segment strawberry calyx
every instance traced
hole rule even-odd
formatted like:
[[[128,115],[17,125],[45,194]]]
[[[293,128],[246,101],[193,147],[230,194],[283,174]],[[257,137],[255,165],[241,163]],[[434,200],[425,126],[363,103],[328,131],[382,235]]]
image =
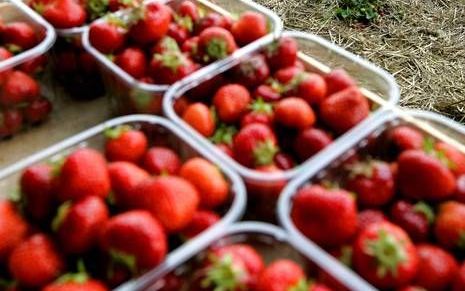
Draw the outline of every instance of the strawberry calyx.
[[[268,139],[267,140],[257,143],[253,151],[254,160],[256,165],[259,166],[263,166],[271,164],[274,160],[274,156],[279,152],[279,148],[277,146],[272,140]]]
[[[56,232],[57,232],[69,212],[72,205],[72,201],[67,201],[58,207],[57,213],[52,222],[51,226],[53,231]]]
[[[347,167],[349,171],[349,178],[353,179],[353,178],[361,176],[369,179],[373,177],[375,165],[378,162],[373,160],[369,159],[365,161],[359,161],[355,163],[348,165]]]
[[[170,37],[167,36],[160,40],[160,45],[163,50],[163,51],[172,52],[180,52],[179,46],[178,45],[176,41],[171,37]]]
[[[174,19],[176,23],[180,26],[184,28],[190,32],[192,32],[194,27],[194,23],[191,17],[187,16],[181,16],[177,14],[174,14]]]
[[[44,11],[46,6],[45,5],[44,3],[40,2],[36,2],[32,4],[32,8],[39,14],[42,15]]]
[[[79,259],[77,263],[77,272],[75,273],[67,273],[59,277],[55,282],[58,283],[65,283],[72,282],[80,284],[83,284],[87,282],[90,278],[86,270],[84,263],[82,259]]]
[[[465,248],[465,231],[461,231],[459,234],[459,235],[458,239],[457,244],[456,244],[459,249],[464,250]]]
[[[305,78],[307,75],[307,73],[303,72],[296,74],[289,82],[285,84],[283,88],[282,87],[283,92],[280,93],[282,93],[291,91],[296,89]]]
[[[127,28],[127,24],[124,20],[117,16],[112,14],[110,14],[105,17],[105,20],[107,23],[117,27],[126,29]]]
[[[86,5],[87,3],[87,10],[90,11],[90,16],[92,20],[98,18],[102,16],[106,13],[108,9],[109,1],[107,0],[87,0]]]
[[[146,9],[144,5],[139,5],[133,8],[132,8],[127,18],[127,22],[129,26],[133,26],[132,25],[137,23],[140,21],[145,19],[146,11]]]
[[[340,262],[346,266],[351,267],[352,263],[352,258],[353,250],[351,246],[343,246],[341,249],[341,253],[338,259]]]
[[[132,127],[128,125],[123,125],[115,127],[106,129],[105,128],[104,135],[107,139],[115,139],[119,138],[122,134],[131,130],[132,130]]]
[[[9,288],[13,288],[17,285],[17,281],[13,280],[3,279],[5,278],[0,278],[0,286],[2,289],[2,291],[4,287],[5,289]]]
[[[265,48],[265,54],[267,57],[271,57],[275,55],[278,51],[280,44],[279,45],[279,40],[275,40]]]
[[[20,46],[13,44],[7,44],[3,46],[7,49],[7,50],[13,54],[17,54],[22,52],[23,50]]]
[[[420,201],[415,204],[414,203],[413,209],[416,213],[420,213],[420,214],[424,215],[430,225],[431,224],[435,221],[435,215],[433,209],[426,203],[422,201]]]
[[[131,273],[131,274],[136,275],[137,273],[137,263],[136,258],[134,255],[128,254],[119,250],[113,249],[109,252],[113,263],[120,265],[128,269]]]
[[[168,51],[162,54],[156,54],[154,55],[154,59],[160,62],[163,67],[168,68],[174,73],[176,73],[179,67],[185,64],[185,58],[181,53],[177,52],[174,52]]]
[[[263,98],[259,97],[251,104],[248,107],[250,110],[256,113],[262,113],[267,115],[271,115],[273,112],[273,105],[270,103],[264,101]]]
[[[227,57],[227,44],[225,40],[220,38],[212,38],[207,44],[205,50],[207,55],[204,57],[204,61],[209,62],[207,61],[222,59],[226,57]]]
[[[337,190],[341,188],[340,184],[336,181],[330,180],[322,180],[322,181],[318,183],[324,188],[330,190]]]
[[[306,281],[304,278],[302,278],[295,284],[287,289],[287,291],[308,291],[310,286],[311,286],[311,283]]]
[[[221,123],[217,128],[214,133],[212,137],[210,139],[213,143],[218,144],[223,144],[232,145],[233,140],[233,136],[237,133],[237,129],[233,126],[229,126],[223,123]]]
[[[57,177],[59,176],[61,172],[61,169],[64,165],[66,158],[63,156],[58,157],[58,158],[48,162],[50,165],[52,169],[52,175],[53,177]]]
[[[210,256],[210,260],[213,264],[207,269],[205,278],[202,280],[201,285],[202,288],[206,288],[213,287],[214,290],[242,290],[245,288],[241,282],[245,274],[243,270],[235,266],[234,265],[233,256],[228,254],[219,258],[215,256]]]
[[[156,98],[157,97],[150,94],[145,91],[137,89],[136,89],[131,92],[130,98],[133,100],[138,111],[142,111],[146,109],[152,102],[154,98]]]
[[[407,260],[407,255],[402,242],[398,240],[395,236],[389,233],[386,230],[382,229],[378,231],[378,237],[372,240],[367,240],[365,246],[365,250],[366,254],[371,255],[377,262],[377,274],[380,278],[384,278],[388,273],[392,274],[395,278],[398,274],[398,266]]]
[[[444,165],[448,168],[452,170],[456,168],[456,166],[453,161],[452,161],[447,157],[445,152],[443,150],[439,150],[435,148],[435,141],[433,138],[429,137],[425,137],[424,140],[423,145],[423,149],[426,154],[437,159]]]

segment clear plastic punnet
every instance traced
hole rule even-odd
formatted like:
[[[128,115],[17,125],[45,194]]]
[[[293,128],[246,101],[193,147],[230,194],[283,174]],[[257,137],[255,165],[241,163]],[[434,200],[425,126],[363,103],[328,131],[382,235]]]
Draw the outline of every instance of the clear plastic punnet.
[[[183,243],[178,242],[174,245],[169,246],[169,252],[163,262],[152,271],[156,273],[160,270],[164,270],[179,258],[192,253],[200,243],[210,238],[216,229],[223,229],[228,225],[240,219],[243,214],[246,203],[245,188],[242,181],[238,175],[227,167],[218,162],[214,156],[198,145],[170,122],[163,118],[145,115],[131,115],[112,119],[65,140],[55,145],[41,151],[10,166],[0,170],[0,199],[5,199],[11,194],[18,193],[21,174],[27,167],[39,163],[58,161],[77,148],[88,147],[103,151],[106,139],[104,135],[105,130],[119,126],[129,126],[142,130],[148,138],[150,144],[161,144],[174,150],[183,160],[198,156],[210,161],[218,167],[230,185],[230,197],[226,204],[219,209],[221,220],[211,227],[195,237]]]
[[[351,163],[360,159],[368,158],[374,161],[380,160],[392,163],[393,148],[391,140],[391,130],[403,126],[408,126],[423,134],[425,142],[431,140],[448,144],[462,153],[465,153],[465,127],[447,118],[436,113],[416,110],[402,110],[398,108],[384,111],[380,114],[362,131],[355,132],[350,139],[346,139],[339,147],[317,157],[313,163],[305,167],[298,176],[287,184],[280,196],[276,210],[279,222],[287,231],[290,236],[294,237],[303,243],[304,247],[316,248],[317,244],[304,235],[298,228],[291,217],[293,206],[294,196],[303,186],[316,184],[325,185],[339,185],[343,187],[346,180],[351,175],[346,171],[350,170]],[[395,202],[409,198],[394,196],[388,204],[390,206]],[[393,215],[388,209],[382,208],[383,215]],[[373,206],[362,206],[361,211],[367,209],[380,209]],[[438,206],[438,202],[428,201],[429,205],[433,207]],[[411,237],[415,243],[415,237]],[[415,200],[411,200],[414,205]]]
[[[145,83],[135,79],[114,63],[106,56],[93,47],[89,40],[89,29],[85,29],[82,39],[85,48],[98,62],[100,66],[107,94],[110,99],[111,105],[117,114],[147,113],[154,114],[161,114],[162,110],[162,97],[171,85],[158,85]],[[206,71],[214,71],[226,64],[232,59],[236,58],[249,51],[254,49],[264,39],[276,38],[280,35],[283,26],[281,21],[277,15],[270,10],[250,0],[239,0],[235,1],[221,0],[210,1],[206,0],[195,0],[194,3],[206,11],[215,12],[222,15],[229,16],[239,15],[246,11],[252,11],[257,12],[265,16],[269,25],[269,34],[239,49],[228,57],[208,65],[196,72],[200,74]],[[171,7],[176,8],[183,0],[168,0],[164,3]],[[123,18],[128,15],[129,11],[118,11],[115,15]],[[95,21],[104,21],[103,17]]]

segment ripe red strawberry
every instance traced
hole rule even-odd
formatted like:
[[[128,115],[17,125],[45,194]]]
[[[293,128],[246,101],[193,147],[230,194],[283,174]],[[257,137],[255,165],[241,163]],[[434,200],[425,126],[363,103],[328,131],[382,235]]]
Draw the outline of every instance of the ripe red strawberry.
[[[327,87],[325,81],[323,77],[317,74],[311,73],[306,73],[302,75],[300,82],[297,84],[295,92],[297,96],[302,98],[310,104],[313,105],[319,105],[323,101],[326,96],[327,92]]]
[[[169,26],[169,31],[168,29],[167,35],[172,38],[180,45],[182,45],[189,37],[189,30],[184,27],[181,25],[175,23],[171,23]]]
[[[243,86],[239,84],[229,84],[225,85],[218,89],[213,98],[213,103],[217,111],[219,119],[224,122],[231,123],[238,121],[241,117],[246,112],[251,101],[251,97],[249,91]]]
[[[46,64],[47,66],[48,56],[46,55],[40,55],[30,60],[25,62],[20,65],[19,70],[20,70],[27,74],[31,75],[35,75],[41,73],[45,70]],[[0,55],[0,60],[1,58],[1,53]]]
[[[330,144],[333,140],[331,136],[323,130],[315,128],[308,128],[299,132],[294,142],[294,149],[300,159],[304,161],[311,157],[323,149]]]
[[[150,178],[139,184],[135,191],[138,192],[135,203],[140,208],[147,209],[163,226],[167,232],[174,232],[179,231],[188,225],[192,219],[196,211],[200,201],[200,195],[194,186],[189,182],[183,178],[172,176],[159,176],[161,177]]]
[[[303,270],[299,265],[292,261],[287,259],[281,259],[273,262],[265,268],[265,270],[261,273],[257,282],[257,287],[253,290],[262,291],[282,291],[293,290],[298,288],[298,286],[306,286],[306,279],[305,274]],[[307,289],[301,288],[297,290],[314,290],[312,289]]]
[[[396,290],[400,291],[429,291],[421,287],[417,286],[409,285],[410,286],[403,287],[399,289]]]
[[[116,260],[125,262],[126,266],[131,272],[136,273],[139,271],[150,269],[160,264],[165,258],[167,251],[167,237],[161,225],[149,212],[142,210],[134,210],[113,216],[104,226],[101,237],[101,246],[106,251]]]
[[[159,175],[165,175],[163,174],[173,175],[177,174],[181,166],[181,161],[178,155],[172,150],[168,148],[162,147],[153,147],[148,150],[143,159],[143,168],[152,174]]]
[[[189,99],[185,96],[181,96],[180,98],[176,99],[173,105],[173,108],[177,115],[182,116],[187,108],[191,103]]]
[[[204,30],[211,27],[218,27],[223,28],[227,30],[230,30],[232,25],[232,19],[227,16],[224,16],[219,14],[215,12],[211,12],[204,16],[205,17],[200,18],[196,24],[195,30],[196,34],[199,34]]]
[[[117,65],[130,75],[135,78],[140,78],[144,77],[147,69],[146,66],[147,60],[145,54],[141,49],[134,47],[129,47],[124,49],[121,53],[117,54],[114,60],[116,65]]]
[[[442,142],[438,142],[435,146],[435,150],[444,155],[447,160],[448,160],[450,169],[454,174],[457,177],[463,174],[465,174],[465,155],[452,146],[446,143]]]
[[[295,39],[288,37],[282,37],[277,41],[268,46],[265,50],[265,54],[268,63],[273,70],[281,69],[284,68],[289,67],[294,65],[297,59],[298,44]]]
[[[132,7],[137,7],[140,5],[141,1],[137,0],[132,0],[128,1],[122,0],[109,0],[108,3],[108,10],[112,12],[115,12],[124,9]]]
[[[465,203],[465,175],[460,175],[456,180],[456,189],[453,197],[454,199],[455,200],[462,203]]]
[[[179,6],[177,11],[179,15],[183,16],[184,17],[189,17],[192,22],[196,22],[199,18],[199,12],[197,6],[194,2],[190,1],[183,1]]]
[[[56,194],[60,201],[75,200],[89,196],[97,196],[102,198],[106,198],[110,191],[110,180],[105,159],[98,151],[88,148],[83,148],[75,151],[66,158],[57,178],[57,185]]]
[[[22,127],[23,123],[23,117],[20,111],[16,109],[8,109],[1,112],[0,113],[0,139],[6,137],[8,137],[20,131]]]
[[[388,220],[384,214],[380,211],[378,210],[366,209],[364,210],[359,212],[357,217],[358,223],[358,229],[357,233],[358,233],[365,229],[370,224],[379,222],[386,221]]]
[[[52,281],[60,275],[64,268],[64,263],[61,257],[50,238],[43,234],[35,234],[18,245],[11,254],[8,265],[10,272],[13,277],[21,286],[32,287],[40,287]]]
[[[0,61],[3,61],[12,57],[13,57],[13,54],[5,48],[3,47],[4,46],[0,47]],[[5,72],[2,72],[2,77],[4,73]]]
[[[25,237],[28,230],[28,226],[26,222],[21,216],[13,203],[9,201],[5,200],[0,200],[0,237],[2,238],[0,241],[0,262],[4,262],[8,257],[13,249],[22,242]]]
[[[399,126],[390,130],[388,140],[395,145],[398,150],[401,151],[412,149],[422,149],[424,142],[424,137],[422,133],[415,129],[409,126]]]
[[[458,272],[454,281],[453,287],[453,291],[464,291],[465,289],[465,261],[461,266]]]
[[[172,18],[171,9],[163,3],[159,2],[150,2],[145,5],[142,9],[142,18],[136,24],[131,26],[129,33],[130,37],[136,42],[142,45],[152,43],[160,39],[165,36],[168,31]]]
[[[456,187],[455,182],[455,178],[451,171],[438,159],[425,153],[421,150],[408,150],[401,153],[398,159],[398,172],[397,176],[399,190],[406,198],[422,199],[434,201],[444,200],[452,196]]]
[[[246,60],[242,62],[234,68],[235,79],[237,83],[242,84],[250,88],[253,88],[263,83],[267,80],[270,75],[270,71],[263,55],[259,54],[252,56]]]
[[[266,102],[273,102],[278,100],[281,98],[281,94],[271,86],[267,85],[261,85],[256,88],[256,89],[253,94],[254,98],[257,99],[261,98],[262,99]]]
[[[188,56],[182,53],[174,51],[175,52],[166,52],[162,54],[155,54],[150,64],[150,72],[156,84],[172,84],[181,79],[194,72],[198,67]]]
[[[423,202],[417,202],[415,205],[405,201],[399,200],[391,208],[391,216],[392,222],[403,228],[409,235],[414,241],[423,241],[427,240],[430,232],[430,226],[434,221],[434,213],[430,206]]]
[[[78,281],[80,280],[72,281],[74,280],[63,282],[55,282],[48,285],[43,288],[42,291],[109,291],[108,287],[103,283],[99,281],[91,279],[88,279],[83,282]]]
[[[0,34],[3,43],[9,46],[13,45],[19,47],[20,50],[25,50],[29,49],[33,47],[38,43],[38,39],[34,30],[28,23],[19,21],[11,22],[3,25]]]
[[[92,45],[103,54],[110,54],[120,49],[124,46],[126,36],[125,35],[126,31],[123,27],[117,20],[110,17],[105,21],[101,21],[95,22],[90,25],[89,32],[89,40]]]
[[[281,152],[279,153],[277,153],[274,158],[274,162],[278,168],[284,170],[288,170],[292,169],[295,165],[294,159],[293,159],[291,155]]]
[[[238,162],[248,167],[261,166],[268,165],[272,163],[275,155],[278,151],[277,140],[272,130],[266,125],[258,123],[254,123],[244,127],[238,132],[234,138],[233,145],[234,156]]]
[[[350,87],[329,96],[320,104],[320,114],[322,121],[337,133],[341,134],[347,131],[356,125],[368,116],[370,111],[369,104],[366,98],[362,95],[357,87]]]
[[[232,34],[227,30],[223,28],[219,27],[210,27],[205,29],[199,34],[199,38],[198,49],[201,56],[202,61],[207,63],[221,59],[222,59],[233,53],[237,49],[237,45]]]
[[[450,201],[444,203],[439,206],[439,211],[436,218],[434,229],[436,238],[441,245],[446,248],[451,249],[456,248],[463,249],[465,246],[465,204],[460,203],[458,202]]]
[[[251,111],[244,115],[241,120],[241,127],[244,127],[250,124],[255,123],[261,123],[267,125],[271,127],[273,124],[274,118],[273,105],[264,101],[261,97],[255,100],[248,106]]]
[[[327,90],[328,95],[330,95],[348,88],[356,86],[356,83],[354,79],[350,76],[347,73],[344,69],[335,69],[325,76],[325,80],[327,84]]]
[[[149,177],[148,172],[129,162],[123,162],[113,162],[108,165],[108,170],[110,177],[111,183],[111,187],[113,191],[114,199],[115,204],[119,207],[123,209],[127,209],[133,207],[133,201],[135,193],[134,192],[137,185]]]
[[[72,254],[80,254],[89,250],[97,244],[103,226],[109,218],[109,212],[104,202],[100,197],[94,196],[88,196],[72,203],[66,202],[60,206],[52,226],[57,235],[61,248],[64,252]]]
[[[314,112],[307,102],[300,98],[296,97],[288,97],[281,100],[276,104],[275,109],[275,118],[276,122],[288,127],[295,128],[302,130],[311,127],[316,121],[316,117]]]
[[[229,197],[229,185],[228,183],[218,168],[210,162],[202,158],[196,157],[188,160],[183,164],[179,172],[180,176],[187,180],[195,186],[200,196],[200,206],[211,209],[215,208],[224,204]]]
[[[52,104],[48,99],[44,98],[40,98],[33,101],[25,108],[23,112],[25,120],[31,124],[34,124],[39,123],[46,120],[51,112],[53,108]]]
[[[197,36],[193,36],[195,37],[188,38],[181,46],[181,51],[197,61],[199,61],[198,56],[198,51],[199,37]]]
[[[292,84],[293,80],[297,81],[303,73],[304,72],[302,68],[294,66],[283,68],[275,72],[274,77],[279,83],[279,84],[284,85]]]
[[[458,273],[459,267],[457,262],[453,256],[444,250],[436,246],[428,244],[421,244],[416,246],[419,260],[417,273],[414,280],[415,285],[425,288],[427,290],[449,290],[457,273]]]
[[[206,230],[221,220],[220,216],[216,213],[212,211],[206,210],[198,210],[194,215],[190,223],[181,231],[181,235],[189,239],[194,237]]]
[[[87,15],[85,10],[77,1],[73,0],[54,0],[50,1],[44,1],[44,7],[42,12],[42,16],[56,28],[62,29],[67,28],[77,27],[82,25],[85,23]]]
[[[266,35],[268,31],[266,18],[261,14],[257,12],[247,11],[242,14],[237,21],[233,23],[231,30],[234,37],[238,44],[242,46],[250,43]]]
[[[198,102],[189,105],[183,113],[182,116],[183,120],[192,127],[203,136],[208,137],[212,135],[215,131],[215,120],[213,115],[210,109],[203,103]]]
[[[48,217],[52,209],[54,198],[52,188],[53,190],[53,171],[52,167],[46,164],[37,164],[29,167],[22,173],[20,182],[21,190],[24,199],[26,212],[33,220],[42,220]]]
[[[35,100],[40,94],[40,89],[37,81],[32,78],[28,75],[20,71],[14,71],[8,74],[3,84],[2,91],[0,95],[0,104],[6,106],[10,106],[17,105],[24,102],[30,102]]]
[[[298,229],[305,235],[318,244],[325,246],[335,246],[340,245],[348,241],[355,233],[357,229],[357,209],[355,200],[350,193],[341,189],[328,190],[318,185],[307,185],[300,189],[294,197],[293,206],[291,212],[292,219]]]
[[[138,163],[142,158],[147,150],[148,141],[147,138],[143,132],[139,130],[133,129],[127,126],[120,126],[115,128],[106,130],[105,132],[105,136],[107,139],[105,145],[105,154],[109,161],[126,161],[134,163]]]
[[[263,183],[259,183],[251,181],[246,183],[247,189],[248,191],[259,199],[263,199],[264,203],[259,206],[261,208],[256,210],[259,213],[263,212],[266,217],[271,211],[274,216],[275,205],[274,205],[282,190],[286,186],[286,181],[283,177],[282,179],[278,178],[272,182]],[[263,166],[255,167],[255,170],[267,174],[267,173],[278,174],[282,174],[283,172],[275,163],[271,163],[271,164]]]

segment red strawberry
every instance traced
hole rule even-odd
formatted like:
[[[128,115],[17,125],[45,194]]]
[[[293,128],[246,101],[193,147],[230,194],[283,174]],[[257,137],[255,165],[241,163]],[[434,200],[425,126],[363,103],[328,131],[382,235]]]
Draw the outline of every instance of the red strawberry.
[[[40,98],[33,101],[25,108],[23,112],[25,120],[31,124],[34,124],[39,123],[46,120],[53,109],[53,105],[52,104],[48,99],[44,98]]]
[[[328,190],[318,185],[307,185],[299,190],[295,195],[291,212],[292,219],[296,226],[302,233],[315,242],[324,246],[336,246],[346,242],[354,235],[357,229],[357,208],[354,199],[349,192],[341,189]]]
[[[427,290],[449,290],[457,273],[458,273],[459,267],[457,262],[452,255],[437,246],[426,244],[421,244],[417,246],[418,259],[419,258],[418,270],[414,280],[415,285],[425,288]]]
[[[38,39],[34,30],[31,25],[25,22],[11,22],[6,24],[2,27],[0,35],[3,43],[9,46],[13,45],[19,47],[20,50],[26,50],[33,47],[38,43]]]
[[[312,109],[303,99],[296,97],[288,97],[281,100],[276,104],[275,111],[275,121],[288,127],[300,129],[302,130],[311,127],[315,123],[316,119],[315,113]]]
[[[389,135],[389,139],[397,148],[397,149],[401,151],[413,149],[422,149],[424,142],[424,137],[422,133],[415,129],[409,126],[399,126],[390,130]]]
[[[261,85],[256,88],[256,89],[253,94],[254,98],[256,99],[260,99],[260,98],[267,102],[273,102],[279,100],[281,97],[280,93],[273,88],[272,86],[266,85]]]
[[[174,52],[166,52],[162,54],[155,54],[150,64],[150,71],[154,79],[156,84],[172,84],[181,79],[194,72],[199,67],[186,55],[176,51]]]
[[[187,108],[191,103],[189,99],[185,96],[180,96],[182,97],[178,98],[174,101],[173,108],[177,115],[182,116]]]
[[[356,86],[356,82],[350,77],[344,69],[335,69],[325,76],[325,80],[327,84],[328,94],[329,95],[330,95],[348,88]]]
[[[268,31],[266,18],[261,14],[257,12],[249,11],[245,11],[240,17],[232,26],[231,30],[233,34],[236,41],[241,45],[245,45],[250,43],[266,35]]]
[[[148,179],[139,184],[135,191],[138,193],[135,202],[138,207],[149,210],[153,216],[159,220],[167,232],[175,232],[181,230],[189,224],[193,217],[196,211],[200,201],[198,192],[192,184],[183,178],[171,176],[162,176]]]
[[[32,78],[28,75],[20,71],[12,71],[6,78],[3,84],[2,91],[0,95],[0,104],[7,106],[17,105],[24,102],[30,102],[35,100],[40,94],[40,89],[37,81]]]
[[[366,228],[370,224],[379,222],[386,221],[388,220],[384,214],[381,211],[377,210],[365,209],[367,210],[360,211],[358,214],[358,231],[356,232],[360,232]]]
[[[206,230],[215,224],[220,221],[221,218],[215,212],[207,210],[198,210],[194,215],[190,223],[181,231],[181,235],[182,235],[189,239],[194,237]]]
[[[419,262],[415,247],[410,240],[407,234],[399,227],[388,222],[380,222],[371,224],[360,233],[354,243],[353,248],[353,265],[358,274],[359,274],[369,282],[378,288],[394,288],[403,286],[412,280],[416,274]],[[385,256],[388,251],[390,256]]]
[[[43,72],[44,71],[48,61],[48,56],[46,55],[41,55],[32,59],[21,64],[19,68],[22,71],[27,74],[32,75],[38,74]],[[1,55],[0,58],[1,60]]]
[[[326,84],[324,78],[317,74],[311,73],[306,73],[302,75],[301,79],[296,88],[296,95],[302,98],[310,104],[313,105],[319,105],[323,101],[326,96],[327,90]]]
[[[147,69],[146,66],[147,61],[146,57],[144,53],[141,49],[134,47],[129,47],[125,49],[115,57],[115,64],[117,65],[130,75],[135,78],[140,78],[144,77]]]
[[[216,147],[225,154],[230,157],[231,157],[232,159],[234,154],[232,149],[231,146],[225,143],[218,143],[220,144],[216,144]]]
[[[298,44],[295,39],[288,37],[282,37],[277,41],[270,45],[265,49],[265,56],[267,57],[268,65],[275,70],[293,66],[297,59]]]
[[[61,257],[50,238],[43,234],[35,234],[24,241],[15,248],[11,254],[8,266],[13,277],[20,285],[30,287],[40,287],[52,281],[60,275],[64,268],[64,263]]]
[[[25,201],[25,208],[28,215],[35,220],[42,220],[48,217],[52,209],[54,199],[52,189],[53,175],[53,171],[52,167],[46,164],[38,164],[36,165],[30,166],[22,173],[20,182],[21,188],[21,192]]]
[[[237,82],[246,86],[250,88],[253,88],[263,83],[269,78],[270,72],[267,64],[263,55],[258,54],[250,57],[246,60],[242,62],[234,68],[235,78]]]
[[[247,110],[250,102],[251,102],[251,97],[249,92],[244,86],[237,84],[227,84],[229,85],[222,86],[215,94],[213,98],[213,103],[217,111],[219,119],[224,122],[231,123],[238,121],[241,117]]]
[[[463,174],[465,174],[465,155],[452,146],[446,143],[442,142],[438,142],[435,146],[435,150],[444,155],[445,157],[449,162],[449,167],[450,169],[454,174],[457,177]]]
[[[298,289],[298,286],[306,285],[305,279],[306,280],[305,274],[303,270],[299,265],[292,261],[287,259],[281,259],[273,262],[265,268],[265,270],[261,273],[257,282],[257,286],[255,290],[260,291],[285,291],[297,289],[300,290],[314,290],[312,289],[303,289],[305,288]]]
[[[233,53],[237,49],[237,45],[232,34],[227,30],[223,28],[219,27],[210,27],[205,29],[200,33],[199,37],[199,41],[198,48],[201,55],[202,60],[206,63],[222,59]]]
[[[262,98],[259,98],[255,100],[248,106],[251,111],[242,117],[241,122],[241,127],[244,127],[250,124],[255,123],[261,123],[267,125],[271,127],[273,124],[274,118],[273,105],[269,103],[264,102]]]
[[[274,77],[279,83],[279,84],[284,85],[292,84],[293,80],[297,81],[303,73],[303,69],[295,66],[291,66],[291,67],[282,68],[275,72]]]
[[[330,144],[333,140],[331,136],[323,130],[315,128],[308,128],[301,131],[297,136],[294,142],[294,149],[300,159],[304,161],[311,157],[323,149]]]
[[[86,20],[86,12],[82,6],[74,0],[53,0],[48,3],[44,4],[45,6],[42,12],[42,16],[48,21],[56,28],[62,29],[67,28],[77,27],[83,25]]]
[[[105,285],[105,284],[99,281],[91,279],[88,279],[83,282],[77,281],[79,280],[73,281],[74,280],[63,282],[55,282],[48,285],[43,288],[42,291],[105,291],[110,290]]]
[[[108,252],[116,260],[125,262],[126,266],[131,272],[136,273],[142,270],[150,269],[160,264],[165,258],[167,251],[167,238],[160,223],[148,212],[143,210],[134,210],[113,216],[105,225],[101,237],[101,242],[102,248]]]
[[[200,206],[211,209],[223,205],[229,197],[229,184],[220,171],[214,164],[202,158],[197,157],[187,160],[181,167],[179,175],[194,185],[197,189],[200,196]]]
[[[185,110],[182,115],[183,120],[192,127],[198,132],[202,135],[206,137],[213,135],[215,128],[215,120],[213,115],[211,111],[205,104],[199,102],[189,105]]]
[[[422,287],[409,285],[410,286],[408,286],[398,289],[398,291],[429,291],[423,288]]]
[[[402,152],[398,159],[398,186],[400,191],[404,196],[409,198],[431,200],[433,201],[444,200],[452,196],[456,187],[455,182],[455,178],[451,171],[439,160],[432,156],[430,156],[421,150],[408,150],[403,152]]]
[[[97,196],[102,198],[106,198],[110,191],[110,180],[105,159],[98,151],[88,148],[83,148],[75,151],[66,158],[64,163],[57,178],[57,193],[58,197],[61,201],[74,200],[89,196]]]
[[[206,29],[212,27],[219,27],[228,30],[230,29],[232,25],[232,21],[229,17],[225,16],[219,14],[214,12],[210,12],[205,16],[200,19],[196,25],[196,34],[200,34],[202,32]]]
[[[0,139],[6,137],[8,137],[20,131],[22,127],[23,123],[23,117],[20,111],[16,109],[8,109],[1,112],[0,113]]]
[[[164,4],[160,2],[150,2],[145,5],[142,9],[142,18],[136,24],[131,26],[129,33],[134,41],[140,44],[147,44],[152,43],[162,38],[168,32],[169,26],[171,22],[172,16],[170,8]]]
[[[455,193],[453,198],[457,201],[463,203],[465,203],[465,175],[460,175],[456,180],[456,188]]]
[[[284,170],[288,170],[292,169],[295,165],[295,163],[291,155],[281,152],[279,153],[277,153],[274,158],[274,162],[278,168]]]
[[[259,183],[251,181],[246,183],[248,191],[252,194],[265,201],[267,201],[260,205],[260,209],[256,210],[259,212],[264,212],[265,216],[271,212],[274,212],[276,204],[274,205],[282,190],[286,184],[286,180],[283,178],[278,178],[278,179],[264,183]],[[255,168],[256,171],[264,173],[265,175],[268,173],[278,174],[282,174],[284,172],[273,163],[269,164],[270,165],[260,166]]]
[[[0,47],[0,61],[3,61],[12,57],[13,57],[13,54],[5,48],[4,47]],[[2,76],[3,74],[5,72],[2,72]]]
[[[254,123],[249,125],[248,125],[241,129],[234,138],[233,146],[234,156],[238,162],[248,167],[268,165],[272,163],[275,155],[278,151],[278,148],[276,138],[272,130],[268,126],[258,123]]]
[[[175,23],[171,23],[169,26],[169,31],[168,29],[167,35],[172,38],[180,45],[182,45],[189,37],[189,30],[185,28],[185,27]]]
[[[464,291],[465,289],[465,261],[460,268],[458,272],[454,281],[453,287],[453,291]]]
[[[326,124],[333,130],[338,133],[344,133],[356,125],[368,116],[370,111],[369,104],[366,98],[362,95],[357,87],[350,87],[329,96],[320,104],[320,113],[322,121]]]
[[[192,58],[196,60],[198,60],[198,50],[199,38],[198,36],[194,36],[194,37],[189,38],[183,43],[181,47],[181,51],[185,53]]]
[[[122,161],[124,162],[113,162],[108,165],[108,170],[110,177],[115,203],[118,207],[125,209],[131,208],[133,206],[134,192],[137,185],[149,177],[149,175],[146,171],[131,163]]]
[[[138,163],[142,158],[147,150],[147,146],[148,142],[147,138],[143,132],[126,126],[121,126],[115,128],[106,130],[105,135],[107,139],[105,145],[105,154],[109,161],[126,161],[134,163]]]
[[[199,12],[197,6],[194,2],[190,1],[184,1],[179,5],[177,13],[180,13],[178,14],[184,17],[188,17],[192,20],[190,21],[196,22],[199,18]]]
[[[162,287],[159,289],[157,290],[162,291],[175,291],[182,290],[186,283],[184,277],[183,279],[181,275],[179,276],[173,273],[170,273],[166,275],[161,279],[156,282],[157,286],[161,286]]]
[[[403,228],[409,235],[414,241],[424,241],[428,238],[430,229],[430,225],[434,222],[434,213],[430,206],[423,202],[418,202],[414,205],[409,203],[405,201],[399,200],[391,207],[391,218],[393,222]]]
[[[4,262],[8,257],[13,249],[22,242],[25,237],[28,230],[28,226],[25,220],[21,216],[13,203],[9,201],[5,200],[0,200],[0,237],[2,238],[0,241],[0,262]]]
[[[120,49],[124,46],[125,40],[125,35],[126,31],[123,27],[123,25],[119,23],[116,17],[114,18],[108,18],[107,21],[101,21],[95,22],[90,25],[89,32],[89,40],[92,45],[103,54],[109,54],[114,52]]]
[[[127,1],[123,0],[109,0],[108,3],[108,9],[109,11],[114,12],[124,9],[132,7],[137,7],[140,5],[141,1],[137,0],[131,0]]]
[[[444,247],[449,249],[456,248],[463,249],[465,246],[465,204],[460,203],[458,202],[451,201],[443,203],[439,206],[439,212],[437,215],[435,223],[435,236],[439,243]]]
[[[162,147],[153,147],[148,150],[143,159],[143,166],[149,173],[157,175],[161,175],[165,174],[172,175],[177,174],[181,166],[181,161],[178,155],[172,150],[168,148]]]

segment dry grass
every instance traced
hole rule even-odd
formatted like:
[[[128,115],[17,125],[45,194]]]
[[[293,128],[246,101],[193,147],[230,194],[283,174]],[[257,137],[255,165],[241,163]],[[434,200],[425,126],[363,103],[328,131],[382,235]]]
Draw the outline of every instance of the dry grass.
[[[338,0],[255,0],[271,8],[281,16],[287,28],[312,32],[325,37],[355,53],[359,54],[389,71],[395,76],[401,88],[401,105],[409,107],[438,111],[465,123],[465,0],[386,0],[386,5],[382,15],[377,22],[369,26],[349,24],[335,18],[332,12]]]

